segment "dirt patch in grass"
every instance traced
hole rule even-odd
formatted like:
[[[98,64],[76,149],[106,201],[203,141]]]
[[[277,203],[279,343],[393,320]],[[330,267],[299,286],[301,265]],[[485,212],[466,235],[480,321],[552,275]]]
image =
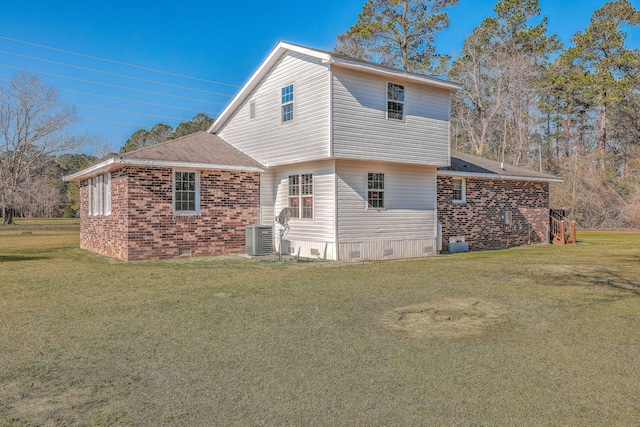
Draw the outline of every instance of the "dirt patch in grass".
[[[415,338],[427,337],[433,338],[456,339],[483,335],[488,328],[505,317],[508,311],[504,306],[491,302],[469,298],[447,298],[394,309],[386,313],[383,321],[387,327],[400,334]]]
[[[12,402],[8,413],[9,419],[18,420],[40,426],[53,426],[60,425],[59,422],[65,419],[73,419],[74,411],[88,403],[91,390],[87,388],[71,388],[57,392],[53,392],[47,395],[39,395],[33,394],[29,388],[23,388],[17,383],[10,383],[3,386],[2,390],[6,400]]]

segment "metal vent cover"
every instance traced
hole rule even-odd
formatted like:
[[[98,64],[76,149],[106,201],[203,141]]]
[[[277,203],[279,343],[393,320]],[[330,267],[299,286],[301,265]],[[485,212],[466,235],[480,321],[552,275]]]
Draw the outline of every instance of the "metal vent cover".
[[[258,225],[246,227],[246,251],[249,256],[261,256],[273,254],[273,226]]]

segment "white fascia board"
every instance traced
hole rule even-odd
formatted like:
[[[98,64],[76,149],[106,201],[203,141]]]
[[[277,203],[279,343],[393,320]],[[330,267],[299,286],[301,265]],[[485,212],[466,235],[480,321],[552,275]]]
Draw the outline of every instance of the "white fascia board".
[[[262,172],[265,170],[261,167],[229,165],[191,162],[185,162],[161,160],[138,159],[130,158],[125,158],[117,162],[122,165],[141,166],[168,167],[177,168],[203,169],[212,170],[210,169],[219,170],[228,170],[252,172]]]
[[[249,166],[243,166],[188,162],[126,158],[115,158],[115,157],[73,174],[63,177],[63,181],[78,181],[105,173],[120,166],[143,166],[173,168],[202,169],[213,170],[226,170],[250,172],[263,172],[264,168]]]
[[[453,91],[461,89],[463,86],[457,83],[439,79],[424,75],[420,75],[400,70],[396,70],[388,68],[383,68],[375,64],[341,58],[333,57],[331,63],[339,67],[349,68],[388,77],[398,78],[414,82],[428,85]]]
[[[207,132],[215,134],[227,121],[242,104],[253,91],[273,68],[280,59],[289,51],[297,52],[309,56],[318,58],[324,61],[328,61],[332,58],[329,54],[312,49],[280,41],[282,42],[278,43],[239,91],[219,115]]]
[[[531,177],[520,176],[504,175],[490,173],[479,173],[458,171],[444,170],[438,170],[436,175],[443,176],[448,176],[465,177],[487,179],[519,180],[520,181],[548,182],[561,183],[565,181],[560,178]]]
[[[62,177],[63,181],[80,181],[85,177],[89,177],[99,175],[112,169],[112,165],[117,162],[115,157],[99,163],[90,167],[69,175]]]

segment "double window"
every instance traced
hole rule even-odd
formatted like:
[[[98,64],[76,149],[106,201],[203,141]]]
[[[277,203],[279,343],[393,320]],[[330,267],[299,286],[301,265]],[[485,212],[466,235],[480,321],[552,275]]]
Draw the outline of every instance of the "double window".
[[[385,208],[384,191],[385,186],[384,183],[384,173],[368,173],[368,191],[367,195],[368,207],[373,208]]]
[[[111,173],[106,174],[102,174],[88,180],[88,214],[92,216],[111,215],[111,202],[112,198],[111,185]]]
[[[399,84],[391,83],[387,83],[387,118],[389,119],[404,120],[404,86]]]
[[[298,218],[313,219],[314,215],[313,174],[303,174],[299,175],[290,175],[288,178],[288,206],[292,212],[292,218]]]
[[[294,104],[293,106],[294,98],[294,88],[293,84],[286,86],[281,89],[281,119],[283,123],[289,121],[293,120]]]
[[[199,210],[199,176],[197,172],[193,171],[174,171],[173,200],[175,214],[196,214]]]

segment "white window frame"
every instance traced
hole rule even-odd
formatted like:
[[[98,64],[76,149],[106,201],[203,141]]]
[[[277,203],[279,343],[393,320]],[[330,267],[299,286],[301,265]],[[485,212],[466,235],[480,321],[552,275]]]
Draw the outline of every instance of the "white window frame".
[[[294,110],[295,88],[293,83],[287,85],[282,87],[280,92],[281,106],[281,123],[286,123],[294,121]],[[290,93],[288,90],[290,87]]]
[[[366,205],[367,209],[383,210],[386,209],[385,184],[385,174],[382,172],[367,172],[367,192]],[[371,195],[372,192],[380,193],[381,197],[382,198],[376,199],[382,202],[382,206],[373,206],[371,203],[372,198]],[[379,177],[382,177],[381,184],[382,182],[382,188],[374,188],[370,186],[372,182],[375,183],[380,181]],[[372,175],[376,175],[378,179],[372,181]]]
[[[386,85],[386,116],[388,120],[405,121],[406,111],[405,96],[406,94],[405,85],[388,81]],[[395,117],[391,116],[390,105],[395,104],[400,105],[402,110],[401,117]],[[402,88],[402,100],[397,99],[396,100],[394,96],[390,96],[390,89],[393,87],[398,87]]]
[[[200,212],[200,174],[198,170],[188,169],[174,169],[172,172],[172,208],[174,215],[198,215]],[[195,181],[195,197],[194,210],[176,210],[176,173],[194,173]]]
[[[292,218],[307,220],[313,220],[315,217],[315,195],[314,197],[315,186],[314,173],[303,173],[301,174],[296,174],[288,175],[287,180],[287,205],[292,211]],[[311,199],[310,216],[305,216],[305,202],[309,199]],[[305,182],[305,177],[311,181]],[[292,179],[294,182],[292,185]]]
[[[111,192],[111,173],[98,175],[88,180],[88,191],[87,195],[88,203],[88,215],[93,216],[106,216],[111,215],[111,201],[112,197]]]
[[[461,204],[466,203],[466,182],[465,178],[461,177],[452,177],[452,202],[454,203]],[[461,197],[456,199],[455,194],[454,181],[460,181],[461,183]]]
[[[105,174],[104,202],[104,215],[106,216],[111,215],[112,209],[112,178],[111,173]]]

